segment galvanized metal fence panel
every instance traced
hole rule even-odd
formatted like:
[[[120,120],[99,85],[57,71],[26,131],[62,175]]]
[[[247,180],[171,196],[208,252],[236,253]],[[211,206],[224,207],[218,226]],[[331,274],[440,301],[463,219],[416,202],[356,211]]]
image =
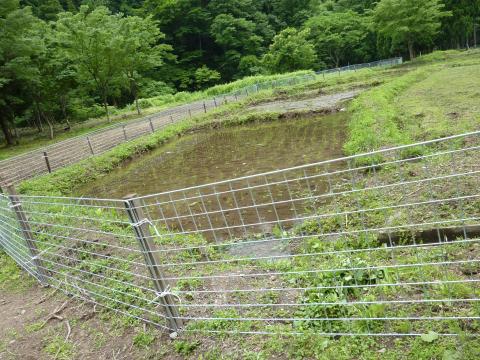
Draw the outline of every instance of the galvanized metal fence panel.
[[[123,200],[27,196],[19,196],[50,285],[83,299],[172,331],[223,333],[267,334],[312,332],[324,335],[414,336],[433,331],[443,335],[478,334],[480,289],[480,167],[479,163],[480,131],[420,143],[145,196],[129,195]],[[1,241],[16,252],[15,239],[8,236]],[[1,211],[11,215],[8,203],[2,197]],[[18,263],[28,263],[28,258],[16,257]]]

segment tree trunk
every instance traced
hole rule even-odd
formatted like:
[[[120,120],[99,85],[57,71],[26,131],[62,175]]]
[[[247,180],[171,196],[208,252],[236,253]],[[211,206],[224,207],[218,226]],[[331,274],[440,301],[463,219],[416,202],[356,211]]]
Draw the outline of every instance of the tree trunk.
[[[18,145],[19,145],[19,135],[16,127],[13,124],[13,129],[15,140],[15,144]]]
[[[474,20],[473,31],[473,38],[474,46],[476,49],[477,45],[477,19],[475,16]]]
[[[43,126],[37,103],[35,103],[34,114],[35,112],[35,123],[37,127],[39,133],[42,133],[43,131]]]
[[[111,121],[108,108],[107,96],[107,92],[105,90],[103,93],[103,103],[106,116],[109,123],[111,122]]]
[[[140,115],[141,115],[141,112],[137,96],[135,96],[135,103],[137,111],[137,114]]]
[[[14,140],[9,128],[8,123],[3,116],[1,119],[0,117],[0,126],[4,135],[7,145],[14,145]]]
[[[46,119],[49,129],[49,136],[50,140],[53,140],[54,136],[54,132],[53,125],[50,120],[49,120],[47,116]]]
[[[409,52],[410,60],[413,60],[415,57],[415,55],[413,43],[412,41],[408,41],[408,48]]]
[[[67,101],[66,100],[65,95],[61,95],[60,97],[60,101],[62,113],[63,118],[65,121],[69,129],[71,127],[66,109],[66,105]]]
[[[39,110],[42,116],[45,120],[46,121],[49,128],[49,136],[50,140],[53,140],[54,136],[54,132],[53,125],[48,116],[39,108]]]
[[[139,115],[141,115],[141,112],[138,100],[138,96],[136,87],[135,83],[134,85],[133,83],[131,87],[133,96],[134,96],[135,102],[137,113]]]

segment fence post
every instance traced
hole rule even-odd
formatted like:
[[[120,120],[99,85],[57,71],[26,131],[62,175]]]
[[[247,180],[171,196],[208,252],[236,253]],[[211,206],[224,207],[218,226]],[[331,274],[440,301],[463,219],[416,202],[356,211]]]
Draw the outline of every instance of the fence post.
[[[205,101],[203,103],[204,113],[208,112],[207,111]]]
[[[149,118],[149,123],[151,130],[152,133],[156,132],[155,131],[153,123],[151,118]]]
[[[156,247],[152,239],[147,219],[143,212],[142,205],[139,200],[135,198],[137,194],[131,194],[124,197],[126,210],[132,225],[146,264],[154,284],[155,289],[158,294],[158,298],[164,308],[166,316],[170,325],[170,329],[174,332],[178,331],[183,325],[176,305],[174,300],[174,296],[169,292],[169,288],[165,280],[160,267],[161,263],[156,252]]]
[[[46,151],[44,151],[43,154],[46,164],[48,172],[50,173],[52,172],[49,160],[48,155]]]
[[[94,150],[90,139],[88,136],[86,137],[88,145],[92,155],[96,154],[94,152]]]
[[[217,107],[217,104],[215,96],[213,99],[214,103],[214,106]]]
[[[128,139],[125,126],[126,125],[122,126],[124,135],[125,141],[128,141]]]
[[[22,234],[25,240],[31,256],[33,260],[31,260],[37,271],[38,279],[43,286],[48,286],[48,284],[46,272],[41,260],[39,258],[39,253],[35,243],[31,229],[29,224],[28,219],[17,194],[14,185],[7,185],[6,187],[11,206],[16,215],[18,221],[20,225]]]

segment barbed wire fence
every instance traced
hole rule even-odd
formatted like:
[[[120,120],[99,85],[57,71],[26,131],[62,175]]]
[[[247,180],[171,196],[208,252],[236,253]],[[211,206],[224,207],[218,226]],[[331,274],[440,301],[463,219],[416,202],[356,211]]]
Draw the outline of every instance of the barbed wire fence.
[[[1,161],[0,162],[0,186],[19,182],[23,180],[54,171],[60,168],[103,153],[122,143],[128,142],[146,134],[153,133],[175,123],[203,114],[224,104],[241,100],[245,97],[263,90],[286,86],[293,86],[314,80],[315,76],[311,74],[306,74],[255,84],[224,95],[218,95],[212,99],[198,101],[169,109],[135,120],[118,124],[69,139]],[[394,66],[402,63],[402,58],[395,58],[371,63],[355,65],[317,72],[317,76],[321,75],[340,74],[367,68]]]
[[[122,199],[106,199],[17,195],[11,186],[8,195],[0,195],[0,242],[4,250],[26,271],[43,283],[78,298],[176,333],[293,334],[313,333],[328,336],[416,336],[433,331],[441,335],[478,334],[480,289],[480,165],[479,161],[480,131],[425,142],[145,196],[127,195]]]

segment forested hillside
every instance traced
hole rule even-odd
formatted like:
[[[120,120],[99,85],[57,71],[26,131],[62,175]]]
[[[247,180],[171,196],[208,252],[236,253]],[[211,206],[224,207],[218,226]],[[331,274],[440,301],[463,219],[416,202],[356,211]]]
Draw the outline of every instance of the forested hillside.
[[[475,46],[480,14],[480,0],[325,0],[84,0],[3,0],[0,5],[0,124],[7,144],[15,144],[15,129],[20,126],[38,126],[60,122],[66,124],[109,113],[109,107],[123,107],[139,99],[183,91],[194,91],[247,76],[285,72],[303,69],[320,69],[400,55],[411,58],[430,50]]]

